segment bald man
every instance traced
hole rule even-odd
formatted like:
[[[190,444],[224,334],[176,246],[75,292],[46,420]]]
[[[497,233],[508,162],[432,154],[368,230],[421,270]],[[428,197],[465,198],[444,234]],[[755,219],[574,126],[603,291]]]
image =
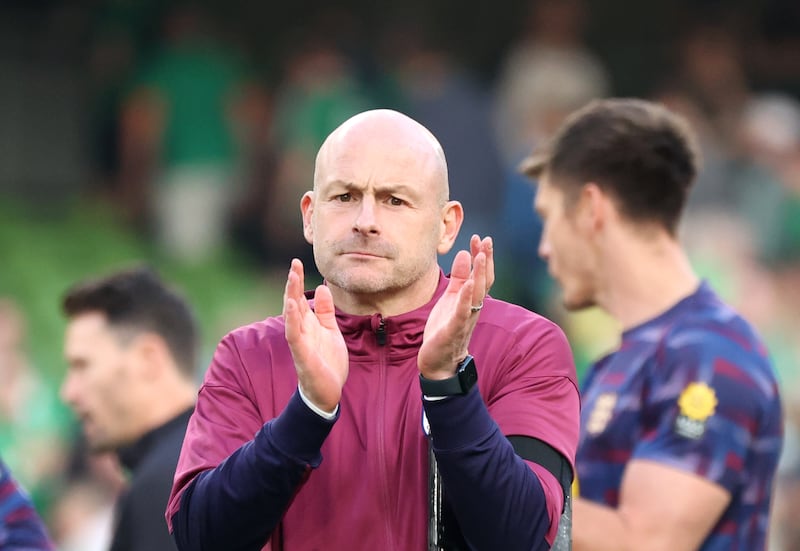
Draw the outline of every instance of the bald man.
[[[446,160],[436,138],[416,121],[391,110],[361,112],[331,133],[318,153],[313,188],[300,199],[305,238],[313,245],[315,262],[326,282],[305,294],[303,264],[294,259],[288,273],[282,314],[235,330],[223,338],[209,367],[186,435],[166,516],[180,550],[423,550],[427,549],[546,550],[553,541],[571,478],[578,434],[578,395],[571,352],[560,328],[542,317],[488,296],[494,277],[491,237],[472,236],[470,250],[457,252],[449,278],[437,266],[437,255],[449,252],[465,216],[461,205],[449,198]]]

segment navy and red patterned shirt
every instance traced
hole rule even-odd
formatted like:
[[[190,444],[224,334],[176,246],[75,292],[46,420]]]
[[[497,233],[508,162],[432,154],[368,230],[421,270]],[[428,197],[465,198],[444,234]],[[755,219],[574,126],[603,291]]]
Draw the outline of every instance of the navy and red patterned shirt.
[[[0,460],[0,549],[11,551],[42,551],[55,549],[47,535],[44,525],[34,509],[29,498],[11,475],[5,464]]]
[[[620,348],[597,362],[589,371],[582,393],[581,437],[576,462],[581,497],[613,507],[617,506],[625,465],[634,458],[653,461],[695,474],[717,484],[730,492],[731,502],[700,548],[704,551],[765,550],[773,480],[782,444],[782,414],[776,377],[763,343],[746,321],[720,299],[704,281],[697,291],[657,317],[623,333]]]

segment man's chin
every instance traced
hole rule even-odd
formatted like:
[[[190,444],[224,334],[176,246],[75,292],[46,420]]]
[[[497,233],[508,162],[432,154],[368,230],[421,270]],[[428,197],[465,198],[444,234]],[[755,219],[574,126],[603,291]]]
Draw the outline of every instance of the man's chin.
[[[117,448],[117,446],[112,445],[108,443],[92,443],[90,442],[88,446],[89,450],[92,454],[102,454],[108,452],[114,452]]]
[[[84,433],[85,435],[88,450],[94,454],[100,454],[117,450],[120,446],[118,443],[112,442],[108,439],[97,436]]]
[[[332,270],[330,276],[326,275],[326,280],[350,293],[359,294],[370,294],[382,292],[387,285],[385,270],[378,270],[368,266],[349,266],[336,270]]]
[[[595,306],[595,302],[589,298],[582,298],[570,297],[564,296],[562,300],[562,304],[565,309],[570,312],[576,312],[594,307]]]
[[[386,283],[376,278],[350,277],[342,280],[338,286],[349,293],[356,295],[371,295],[383,292],[386,290]]]

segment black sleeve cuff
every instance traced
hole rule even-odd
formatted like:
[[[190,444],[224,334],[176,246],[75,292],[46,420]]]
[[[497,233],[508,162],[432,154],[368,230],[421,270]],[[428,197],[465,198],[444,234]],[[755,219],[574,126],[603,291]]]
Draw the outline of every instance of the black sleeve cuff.
[[[320,451],[321,447],[339,416],[341,409],[341,405],[334,419],[326,420],[310,409],[304,402],[296,390],[282,413],[276,418],[264,425],[261,432],[268,431],[275,447],[287,456],[299,462],[310,465],[315,468],[319,465],[322,459]]]
[[[445,399],[432,401],[423,399],[423,407],[430,426],[434,451],[458,450],[484,440],[488,434],[497,429],[497,425],[491,417],[476,386],[463,396],[452,396]]]

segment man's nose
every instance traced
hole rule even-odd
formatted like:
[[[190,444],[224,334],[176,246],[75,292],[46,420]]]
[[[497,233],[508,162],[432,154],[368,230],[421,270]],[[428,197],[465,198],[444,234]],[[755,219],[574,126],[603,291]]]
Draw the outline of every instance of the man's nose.
[[[540,240],[538,248],[538,256],[545,260],[548,260],[551,252],[551,248],[548,240],[543,236]]]
[[[370,198],[365,198],[360,203],[354,225],[353,230],[364,234],[377,233],[378,229],[376,214],[376,205],[374,200]]]
[[[69,373],[67,373],[59,389],[59,396],[64,403],[71,405],[75,403],[77,392],[77,384],[73,375]]]

